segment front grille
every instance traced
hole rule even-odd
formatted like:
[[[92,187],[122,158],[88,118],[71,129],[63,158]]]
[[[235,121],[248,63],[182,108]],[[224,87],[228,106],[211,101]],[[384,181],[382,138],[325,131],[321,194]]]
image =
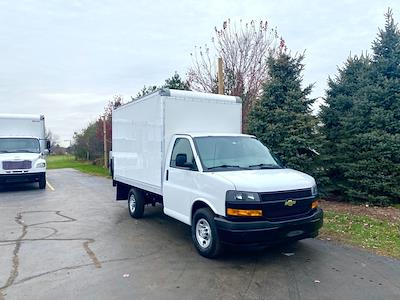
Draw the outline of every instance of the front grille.
[[[312,195],[311,189],[302,189],[300,190],[296,190],[276,192],[272,192],[264,193],[260,194],[262,205],[263,216],[270,220],[274,220],[292,218],[298,216],[303,216],[309,213],[311,209],[311,204],[314,199]],[[285,205],[285,202],[290,199],[297,202],[291,206]]]
[[[296,200],[296,204],[290,207],[285,205],[285,201],[281,201],[272,203],[265,204],[262,206],[263,216],[271,220],[289,218],[300,216],[304,215],[310,212],[313,199],[304,199],[302,200]]]
[[[277,192],[272,192],[262,193],[260,194],[262,202],[271,201],[285,200],[292,199],[296,199],[310,197],[312,196],[312,192],[311,189],[300,189],[298,190],[283,191]]]
[[[23,160],[25,161],[3,161],[2,166],[4,170],[13,170],[30,169],[32,166],[32,162],[28,160]]]

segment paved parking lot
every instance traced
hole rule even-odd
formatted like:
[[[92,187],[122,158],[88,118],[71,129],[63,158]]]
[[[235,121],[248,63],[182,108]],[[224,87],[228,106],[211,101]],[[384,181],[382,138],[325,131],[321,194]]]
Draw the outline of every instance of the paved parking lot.
[[[313,240],[305,240],[290,248],[279,247],[262,250],[230,251],[217,260],[208,260],[198,255],[192,245],[189,227],[163,215],[160,207],[146,209],[145,219],[135,220],[129,217],[125,202],[116,202],[111,180],[87,175],[69,169],[48,171],[48,180],[52,188],[43,191],[38,190],[35,185],[25,185],[6,189],[0,187],[0,299],[255,299],[400,299],[400,261],[373,255],[363,251],[338,245],[332,242]]]

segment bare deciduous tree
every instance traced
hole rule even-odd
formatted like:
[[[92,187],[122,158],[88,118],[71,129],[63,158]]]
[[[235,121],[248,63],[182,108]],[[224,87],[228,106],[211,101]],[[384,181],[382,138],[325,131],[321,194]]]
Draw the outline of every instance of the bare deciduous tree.
[[[241,19],[238,27],[231,23],[229,19],[223,23],[222,29],[215,28],[215,37],[212,38],[213,48],[213,52],[206,44],[204,48],[200,47],[196,47],[192,57],[193,65],[188,72],[188,79],[191,89],[207,92],[217,93],[217,82],[216,57],[222,57],[224,65],[224,83],[225,89],[224,93],[228,95],[240,96],[243,102],[242,123],[242,128],[245,132],[247,123],[247,116],[254,102],[260,95],[263,83],[267,80],[268,72],[267,61],[267,57],[285,49],[284,41],[278,37],[277,29],[269,29],[268,23],[262,21],[258,24],[254,21],[243,24]]]

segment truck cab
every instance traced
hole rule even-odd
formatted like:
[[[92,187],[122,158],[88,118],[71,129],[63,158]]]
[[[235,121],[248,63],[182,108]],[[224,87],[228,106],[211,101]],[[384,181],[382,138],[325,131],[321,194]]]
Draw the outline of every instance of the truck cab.
[[[46,162],[45,157],[49,152],[49,142],[45,141],[44,116],[22,115],[0,115],[0,185],[6,185],[16,183],[20,183],[37,182],[40,189],[45,189],[46,185]]]
[[[317,236],[319,229],[322,225],[322,210],[318,208],[316,181],[310,176],[295,170],[284,168],[274,157],[267,148],[253,136],[241,134],[199,134],[189,133],[176,135],[172,139],[166,162],[163,189],[164,212],[192,227],[193,240],[200,253],[210,257],[219,253],[220,243],[231,244],[269,244]]]

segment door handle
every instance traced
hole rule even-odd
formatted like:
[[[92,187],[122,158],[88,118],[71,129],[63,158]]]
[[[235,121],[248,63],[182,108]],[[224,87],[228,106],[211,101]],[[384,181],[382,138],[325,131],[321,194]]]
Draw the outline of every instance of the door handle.
[[[169,170],[166,170],[166,181],[168,181],[169,175]]]

